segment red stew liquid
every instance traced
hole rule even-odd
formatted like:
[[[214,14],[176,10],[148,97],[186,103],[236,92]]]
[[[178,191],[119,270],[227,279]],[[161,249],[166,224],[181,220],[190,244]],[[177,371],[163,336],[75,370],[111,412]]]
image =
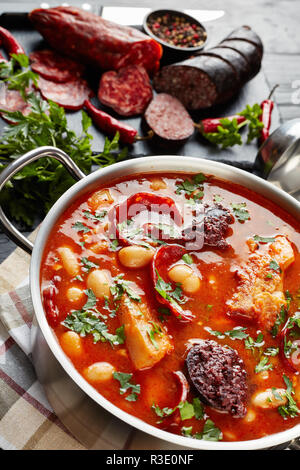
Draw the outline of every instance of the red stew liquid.
[[[261,196],[241,186],[208,176],[194,187],[193,175],[175,174],[150,174],[121,179],[82,196],[65,211],[52,230],[43,257],[41,276],[41,290],[44,295],[45,311],[61,345],[75,367],[98,392],[121,409],[152,425],[177,434],[200,437],[207,419],[221,432],[217,438],[226,441],[236,441],[254,439],[285,430],[300,423],[300,414],[287,412],[286,417],[280,406],[290,407],[287,399],[277,406],[272,397],[262,402],[254,398],[268,390],[286,390],[285,376],[293,386],[292,394],[295,404],[300,406],[300,381],[297,370],[289,367],[289,362],[279,354],[280,333],[285,321],[279,321],[277,335],[255,319],[246,322],[241,318],[229,315],[228,303],[239,287],[235,273],[239,267],[249,265],[252,245],[248,243],[256,236],[272,239],[280,235],[288,240],[294,252],[294,260],[283,274],[283,291],[289,297],[286,315],[291,318],[298,309],[300,280],[300,225],[289,214]],[[120,252],[126,245],[121,241],[109,237],[111,222],[109,214],[113,207],[136,193],[147,193],[172,198],[180,210],[186,202],[193,207],[194,202],[214,206],[216,201],[231,212],[233,218],[225,237],[228,246],[225,250],[208,246],[187,253],[192,259],[186,258],[196,280],[196,291],[189,293],[182,291],[183,284],[173,282],[168,276],[169,266],[164,266],[160,274],[164,281],[179,289],[184,298],[180,308],[193,314],[193,321],[182,321],[161,303],[151,276],[151,254],[143,267],[128,267],[128,256],[121,257]],[[188,419],[177,410],[167,416],[162,410],[175,408],[181,399],[181,387],[173,372],[180,371],[187,377],[185,359],[193,339],[208,339],[233,348],[242,360],[247,374],[247,415],[238,418],[203,403],[204,417],[194,416]],[[124,297],[134,306],[151,313],[153,329],[148,331],[155,354],[161,345],[162,330],[169,344],[165,354],[152,366],[137,368],[139,357],[134,358],[128,344],[139,340],[134,329],[130,329],[130,337],[113,346],[109,340],[96,338],[86,330],[80,333],[72,321],[61,324],[75,312],[81,312],[90,298],[91,311],[106,325],[108,333],[115,334],[122,325],[122,309],[126,308]],[[93,291],[88,276],[99,269],[109,285]],[[116,293],[114,288],[117,279],[126,280],[140,301],[135,300],[122,288]],[[140,227],[149,222],[146,210],[135,217],[135,225]],[[246,338],[256,339],[261,334],[263,338],[260,345],[247,349]],[[236,327],[244,327],[242,338],[214,333],[236,331]],[[199,395],[191,384],[186,401],[191,404]],[[127,380],[123,390],[117,373],[133,374]],[[256,250],[265,250],[268,243],[256,242]],[[154,253],[161,245],[154,240],[150,252]],[[89,367],[104,362],[107,367],[95,369]],[[265,355],[265,351],[273,351],[273,355]]]

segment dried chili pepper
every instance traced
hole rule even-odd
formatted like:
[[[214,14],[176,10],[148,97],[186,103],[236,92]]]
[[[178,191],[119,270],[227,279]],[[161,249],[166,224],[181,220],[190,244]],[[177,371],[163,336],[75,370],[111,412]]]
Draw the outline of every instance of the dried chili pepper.
[[[11,33],[6,29],[2,27],[0,27],[0,40],[4,47],[7,51],[9,55],[16,54],[25,54],[25,52],[23,48]],[[1,55],[0,59],[1,61],[5,60]]]
[[[279,85],[275,85],[271,91],[267,99],[261,102],[262,113],[260,117],[260,121],[264,124],[264,126],[261,131],[260,142],[261,144],[267,140],[270,134],[271,118],[272,113],[274,106],[274,101],[270,99],[275,90],[278,86]]]
[[[137,211],[144,210],[149,210],[159,212],[168,213],[178,225],[182,224],[182,217],[177,207],[175,202],[172,198],[165,196],[161,196],[151,193],[140,192],[132,195],[123,202],[113,207],[109,215],[111,222],[111,229],[113,233],[122,243],[126,245],[135,243],[134,239],[122,235],[121,225],[128,226],[128,225],[136,213],[132,213],[133,205]],[[146,228],[149,224],[145,224]]]
[[[182,246],[173,244],[174,245],[164,245],[159,248],[153,256],[151,273],[157,298],[158,301],[168,307],[175,317],[184,321],[193,321],[194,315],[188,310],[184,310],[180,304],[180,295],[176,288],[172,291],[172,284],[164,281],[163,275],[168,269],[168,268],[181,259],[183,255],[187,253],[187,252]]]
[[[137,130],[130,126],[126,124],[119,121],[113,117],[101,110],[96,108],[89,100],[86,100],[84,104],[86,109],[90,115],[95,125],[102,131],[110,135],[115,135],[117,131],[120,136],[120,141],[126,144],[133,144],[136,140],[137,134]]]
[[[195,127],[197,127],[201,133],[207,133],[218,132],[218,127],[221,126],[222,128],[222,122],[221,124],[222,119],[227,119],[231,121],[236,118],[237,124],[241,124],[243,122],[247,119],[243,116],[237,115],[233,115],[231,116],[220,118],[209,118],[201,120],[198,124],[195,124]]]

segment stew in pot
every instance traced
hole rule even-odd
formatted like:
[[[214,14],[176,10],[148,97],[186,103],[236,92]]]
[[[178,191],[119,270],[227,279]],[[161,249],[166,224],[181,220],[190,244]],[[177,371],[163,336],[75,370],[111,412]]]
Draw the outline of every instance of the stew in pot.
[[[290,428],[300,422],[300,253],[300,224],[293,217],[270,201],[241,186],[202,174],[168,174],[137,175],[120,179],[80,197],[61,216],[51,232],[44,251],[41,273],[41,289],[46,316],[62,348],[80,374],[103,396],[120,408],[152,425],[170,432],[198,439],[232,441],[255,439]]]

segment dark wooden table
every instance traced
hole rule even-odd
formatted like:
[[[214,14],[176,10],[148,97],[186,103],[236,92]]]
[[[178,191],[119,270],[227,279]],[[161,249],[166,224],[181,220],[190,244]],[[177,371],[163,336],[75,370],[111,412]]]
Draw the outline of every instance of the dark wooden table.
[[[265,48],[265,53],[263,61],[263,66],[270,88],[276,84],[280,85],[275,94],[275,99],[279,108],[281,122],[300,116],[300,35],[298,34],[300,21],[300,5],[299,0],[278,0],[274,2],[270,0],[253,0],[249,2],[242,2],[238,0],[212,0],[208,3],[197,0],[185,0],[184,9],[224,10],[228,24],[228,28],[233,28],[243,24],[249,24],[259,33],[263,40]],[[35,7],[39,6],[40,2],[29,2],[25,0],[19,0],[19,2],[0,2],[0,13],[7,11],[27,11]],[[161,8],[163,3],[159,0],[148,1],[144,0],[132,1],[124,0],[112,0],[105,3],[110,6],[127,6]],[[0,229],[0,263],[14,250],[15,246]],[[164,1],[163,7],[182,9],[183,4],[181,0]],[[100,12],[100,2],[90,1],[84,2],[92,5],[93,11]],[[213,29],[214,44],[219,40],[217,27]],[[46,0],[49,5],[56,5],[60,2]],[[75,1],[71,2],[79,6],[81,2]]]

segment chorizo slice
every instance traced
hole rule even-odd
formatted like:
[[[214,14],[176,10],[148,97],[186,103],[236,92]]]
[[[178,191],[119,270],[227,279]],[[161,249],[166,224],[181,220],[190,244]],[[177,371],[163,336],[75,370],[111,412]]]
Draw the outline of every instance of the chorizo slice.
[[[200,340],[189,349],[186,359],[186,363],[189,379],[199,394],[202,401],[206,404],[221,411],[230,413],[234,416],[240,418],[244,417],[247,411],[246,404],[248,388],[247,383],[247,374],[242,360],[236,351],[228,347],[222,346],[216,342],[211,340]]]
[[[130,65],[115,71],[110,71],[103,74],[100,80],[98,94],[99,101],[103,104],[111,108],[120,115],[125,116],[132,116],[142,114],[145,110],[152,98],[152,89],[148,75],[144,67],[136,65]]]
[[[31,107],[23,98],[18,90],[8,89],[8,86],[2,82],[0,88],[0,109],[4,111],[0,113],[3,119],[8,123],[15,124],[15,122],[10,120],[5,115],[5,111],[11,112],[20,111],[24,116],[28,115],[31,111]]]
[[[70,110],[74,111],[78,110],[82,108],[86,100],[93,96],[93,93],[88,84],[85,80],[80,78],[64,83],[56,83],[52,81],[44,79],[43,77],[39,77],[38,84],[38,88],[42,95],[44,99],[50,100],[63,107]]]
[[[85,68],[83,65],[76,62],[69,58],[63,56],[51,50],[40,50],[32,52],[29,56],[32,70],[37,73],[44,78],[56,82],[63,83],[71,81],[77,77],[81,77],[84,72]]]

